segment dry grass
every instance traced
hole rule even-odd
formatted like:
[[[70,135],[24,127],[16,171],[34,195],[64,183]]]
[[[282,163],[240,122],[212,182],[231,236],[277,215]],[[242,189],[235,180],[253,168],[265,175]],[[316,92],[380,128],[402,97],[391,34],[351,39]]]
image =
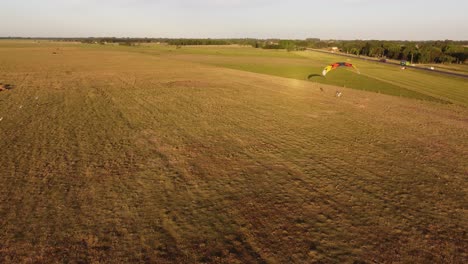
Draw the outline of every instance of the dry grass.
[[[0,44],[0,82],[16,84],[15,90],[0,94],[0,171],[0,263],[97,262],[201,263],[467,263],[467,211],[468,109],[462,106],[433,103],[341,88],[346,96],[334,98],[335,87],[303,81],[220,68],[159,54],[151,56],[116,48],[101,47],[97,49],[76,45],[64,46],[60,54],[52,55],[53,45],[12,47]]]

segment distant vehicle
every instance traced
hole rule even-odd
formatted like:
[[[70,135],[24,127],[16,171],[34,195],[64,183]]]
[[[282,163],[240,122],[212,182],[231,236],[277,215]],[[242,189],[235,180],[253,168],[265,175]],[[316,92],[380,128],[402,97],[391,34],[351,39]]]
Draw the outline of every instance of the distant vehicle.
[[[428,68],[431,70],[435,70],[435,68],[433,67]]]
[[[400,62],[401,67],[402,66],[410,66],[410,62],[403,60]]]
[[[387,61],[387,59],[386,59],[382,58],[384,59],[379,59],[379,62],[384,63],[388,62]]]

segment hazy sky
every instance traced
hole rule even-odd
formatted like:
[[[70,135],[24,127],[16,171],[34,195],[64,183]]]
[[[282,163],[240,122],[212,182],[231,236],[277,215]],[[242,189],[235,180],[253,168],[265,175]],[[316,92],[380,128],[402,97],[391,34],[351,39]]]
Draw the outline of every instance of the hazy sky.
[[[311,37],[341,39],[409,39],[413,40],[430,39],[468,39],[468,0],[320,0],[156,0],[0,0],[0,36],[63,37],[113,36],[118,37],[180,37],[217,38],[234,37],[275,38],[304,38]]]

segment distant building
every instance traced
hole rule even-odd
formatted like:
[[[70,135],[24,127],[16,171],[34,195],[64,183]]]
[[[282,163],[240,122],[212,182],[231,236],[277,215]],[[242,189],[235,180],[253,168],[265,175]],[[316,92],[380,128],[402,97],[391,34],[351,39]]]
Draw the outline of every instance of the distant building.
[[[279,40],[267,40],[266,43],[267,45],[278,46],[279,44]]]

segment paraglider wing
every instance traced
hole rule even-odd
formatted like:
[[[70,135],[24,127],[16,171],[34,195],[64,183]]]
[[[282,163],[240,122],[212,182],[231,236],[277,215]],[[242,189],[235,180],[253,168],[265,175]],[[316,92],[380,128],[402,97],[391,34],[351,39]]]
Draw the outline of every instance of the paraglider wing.
[[[322,73],[323,76],[326,76],[327,73],[332,70],[332,66],[331,65],[326,67],[325,68]]]
[[[349,63],[344,63],[344,66],[354,68],[359,75],[360,73],[360,72],[357,67],[356,68],[353,64]]]
[[[342,67],[349,67],[354,68],[359,74],[359,71],[353,64],[345,62],[338,62],[325,67],[322,73],[323,76],[326,76],[327,73],[337,68]]]

